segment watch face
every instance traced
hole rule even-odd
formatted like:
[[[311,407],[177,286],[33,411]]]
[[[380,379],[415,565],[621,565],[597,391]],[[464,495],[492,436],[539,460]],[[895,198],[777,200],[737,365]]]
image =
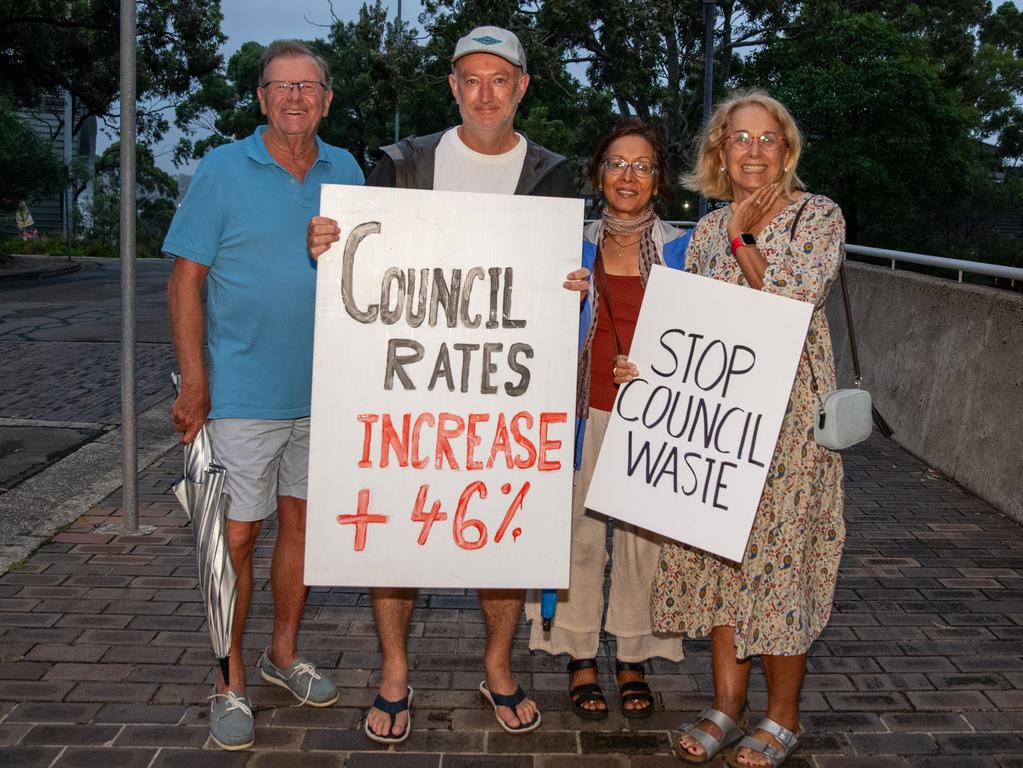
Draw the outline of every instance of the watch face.
[[[743,245],[748,246],[756,246],[756,240],[755,236],[749,233],[742,233],[740,236]]]

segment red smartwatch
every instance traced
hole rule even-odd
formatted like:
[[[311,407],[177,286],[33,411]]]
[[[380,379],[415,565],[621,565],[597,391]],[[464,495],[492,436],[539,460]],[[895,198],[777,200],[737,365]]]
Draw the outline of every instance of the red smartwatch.
[[[734,257],[738,248],[745,246],[749,246],[756,247],[756,239],[754,235],[750,233],[742,233],[731,242],[731,250]]]

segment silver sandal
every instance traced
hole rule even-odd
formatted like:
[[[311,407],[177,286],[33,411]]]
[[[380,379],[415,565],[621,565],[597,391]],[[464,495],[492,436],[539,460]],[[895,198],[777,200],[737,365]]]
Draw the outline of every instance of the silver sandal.
[[[727,763],[733,768],[750,768],[738,762],[738,754],[744,747],[765,757],[771,762],[772,768],[779,768],[796,750],[800,741],[799,737],[794,733],[770,718],[764,717],[752,731],[762,731],[768,733],[783,745],[784,749],[779,749],[752,736],[748,736],[740,741],[733,752],[728,756]]]
[[[692,755],[680,746],[677,739],[675,740],[676,756],[685,762],[692,764],[702,764],[710,762],[723,750],[745,735],[745,731],[725,713],[709,706],[699,716],[696,722],[685,724],[679,727],[679,732],[694,739],[703,747],[704,751],[703,755]],[[712,723],[722,731],[722,739],[717,739],[711,734],[697,727],[700,721],[707,721]]]

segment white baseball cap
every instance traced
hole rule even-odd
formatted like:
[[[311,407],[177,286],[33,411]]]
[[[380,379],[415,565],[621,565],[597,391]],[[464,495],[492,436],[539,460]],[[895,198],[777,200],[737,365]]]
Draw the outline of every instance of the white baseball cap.
[[[482,26],[474,29],[467,35],[458,40],[452,60],[452,65],[463,56],[474,53],[487,53],[501,57],[526,72],[526,58],[524,50],[520,42],[514,33],[502,28],[494,26]]]

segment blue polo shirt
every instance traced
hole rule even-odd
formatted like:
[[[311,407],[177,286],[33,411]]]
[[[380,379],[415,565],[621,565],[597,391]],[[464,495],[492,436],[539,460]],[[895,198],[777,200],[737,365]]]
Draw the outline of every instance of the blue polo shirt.
[[[288,419],[309,416],[310,409],[316,266],[306,250],[306,231],[310,218],[319,212],[320,184],[363,184],[364,175],[350,153],[316,139],[319,156],[301,183],[274,161],[262,138],[264,125],[249,138],[216,148],[202,161],[174,218],[162,247],[163,252],[207,266],[207,338],[210,360],[211,418]]]

